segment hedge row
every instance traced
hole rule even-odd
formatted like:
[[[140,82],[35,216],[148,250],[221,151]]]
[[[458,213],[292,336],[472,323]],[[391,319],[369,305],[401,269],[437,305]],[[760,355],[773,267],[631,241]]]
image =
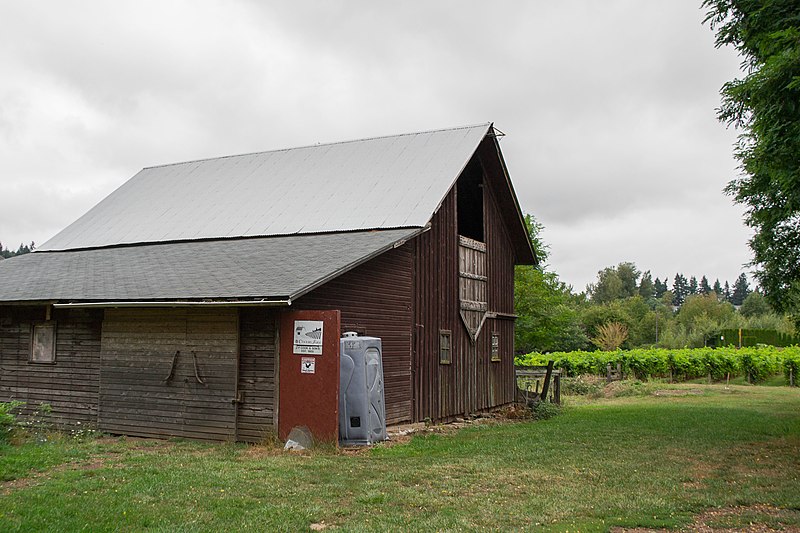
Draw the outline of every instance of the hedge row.
[[[571,376],[586,374],[605,375],[608,363],[615,367],[619,362],[624,373],[642,379],[657,377],[684,380],[710,376],[714,379],[723,379],[727,377],[746,376],[752,382],[758,382],[783,371],[789,381],[790,374],[796,386],[800,367],[800,346],[781,348],[763,347],[675,349],[636,349],[624,351],[560,352],[541,354],[536,352],[516,357],[516,364],[521,366],[544,365],[550,360],[555,360],[555,367],[565,370]]]

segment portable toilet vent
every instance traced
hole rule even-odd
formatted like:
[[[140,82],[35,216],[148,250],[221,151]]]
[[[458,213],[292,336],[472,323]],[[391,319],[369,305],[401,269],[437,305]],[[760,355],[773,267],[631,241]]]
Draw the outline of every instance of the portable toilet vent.
[[[341,356],[340,377],[339,416],[340,439],[343,444],[356,445],[364,445],[387,440],[385,411],[381,339],[373,337],[359,337],[355,332],[345,332],[340,340],[340,350]]]

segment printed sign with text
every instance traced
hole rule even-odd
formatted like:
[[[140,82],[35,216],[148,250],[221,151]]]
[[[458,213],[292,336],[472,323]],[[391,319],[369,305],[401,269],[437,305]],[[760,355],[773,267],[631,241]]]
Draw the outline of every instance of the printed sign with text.
[[[318,321],[296,320],[294,324],[293,353],[304,355],[322,355],[323,326],[323,321]]]

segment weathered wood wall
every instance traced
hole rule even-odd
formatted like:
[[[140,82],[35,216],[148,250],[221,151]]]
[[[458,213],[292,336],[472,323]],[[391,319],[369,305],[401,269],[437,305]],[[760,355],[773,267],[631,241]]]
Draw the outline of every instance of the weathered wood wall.
[[[113,433],[151,437],[179,436],[207,440],[233,440],[236,436],[236,395],[238,376],[238,310],[234,308],[200,309],[106,309],[102,331],[100,387],[98,424],[101,430]]]
[[[25,412],[30,413],[42,404],[48,404],[52,410],[48,420],[58,427],[74,426],[80,424],[86,427],[94,427],[97,415],[100,356],[100,338],[102,310],[54,310],[50,318],[56,322],[56,355],[55,364],[29,363],[32,323],[45,320],[45,306],[1,306],[0,311],[0,401],[20,400],[26,402]]]
[[[455,187],[447,196],[432,220],[431,229],[414,240],[415,252],[415,289],[414,312],[415,335],[414,368],[414,395],[415,401],[414,420],[447,420],[468,410],[468,395],[466,379],[466,368],[470,343],[468,334],[460,318],[459,306],[457,210]],[[439,334],[441,330],[452,331],[451,363],[439,364]]]
[[[456,187],[450,191],[432,220],[431,229],[414,240],[414,277],[415,281],[414,316],[414,420],[445,420],[512,402],[514,397],[513,338],[513,313],[514,251],[506,229],[507,220],[498,204],[505,177],[490,175],[500,167],[494,166],[484,175],[483,204],[486,273],[479,272],[471,254],[479,254],[480,250],[459,247]],[[452,360],[450,364],[439,364],[439,330],[450,330],[452,334]],[[491,336],[493,332],[500,336],[500,361],[491,361]],[[467,323],[474,330],[482,323],[474,343],[469,333]],[[476,303],[485,297],[486,305]]]
[[[486,409],[514,401],[516,390],[513,356],[514,348],[514,253],[498,200],[498,188],[505,185],[488,171],[484,197],[487,253],[488,310],[498,318],[486,318],[479,340],[478,357],[478,392],[477,405],[478,409]],[[491,333],[498,333],[500,342],[500,361],[491,361]]]
[[[411,246],[405,245],[383,254],[348,272],[303,296],[293,303],[292,308],[311,310],[339,309],[341,313],[341,331],[355,331],[362,335],[374,336],[382,339],[387,424],[410,422],[412,414],[411,359],[412,255]]]
[[[239,396],[237,430],[237,440],[251,442],[259,442],[276,432],[277,370],[276,362],[277,342],[277,311],[263,308],[241,308],[240,313],[240,339]]]

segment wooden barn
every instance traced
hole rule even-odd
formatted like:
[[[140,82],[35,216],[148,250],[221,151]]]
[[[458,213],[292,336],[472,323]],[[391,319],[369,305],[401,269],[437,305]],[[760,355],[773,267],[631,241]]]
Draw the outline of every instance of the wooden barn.
[[[54,423],[65,426],[82,423],[110,433],[157,437],[176,436],[212,440],[258,441],[277,429],[283,409],[313,409],[313,387],[306,391],[308,400],[283,403],[281,321],[297,311],[337,311],[341,330],[382,338],[387,423],[445,421],[512,402],[515,394],[513,280],[514,264],[532,264],[536,261],[499,146],[497,130],[488,124],[203,160],[146,168],[33,253],[0,262],[0,401],[22,400],[30,407],[49,403]]]

